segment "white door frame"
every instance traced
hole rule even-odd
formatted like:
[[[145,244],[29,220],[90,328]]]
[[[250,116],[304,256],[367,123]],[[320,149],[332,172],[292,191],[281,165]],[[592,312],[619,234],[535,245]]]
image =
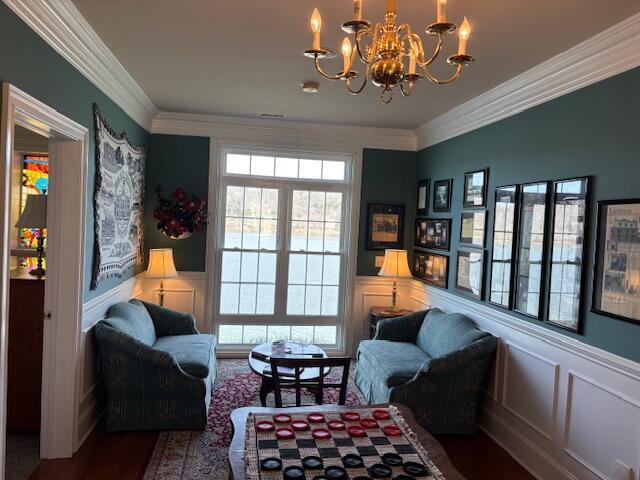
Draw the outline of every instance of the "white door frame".
[[[88,145],[88,129],[80,125],[10,84],[4,82],[3,89],[0,141],[0,368],[0,479],[4,477],[6,438],[7,355],[8,338],[9,240],[14,231],[11,223],[11,169],[13,158],[14,125],[18,124],[49,138],[50,169],[51,173],[47,220],[48,224],[47,275],[45,286],[45,311],[51,312],[51,318],[44,322],[41,443],[40,450],[41,458],[58,458],[71,457],[76,443],[79,402],[77,388],[79,373],[78,356],[81,333],[82,315]]]

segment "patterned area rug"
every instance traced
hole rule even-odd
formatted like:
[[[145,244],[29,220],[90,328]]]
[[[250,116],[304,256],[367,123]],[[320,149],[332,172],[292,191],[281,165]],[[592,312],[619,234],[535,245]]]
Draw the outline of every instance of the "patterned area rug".
[[[211,404],[209,409],[207,429],[203,432],[178,431],[161,433],[144,476],[144,480],[179,480],[228,479],[229,471],[227,454],[232,435],[232,428],[229,416],[232,410],[246,406],[260,406],[259,393],[261,378],[249,370],[246,359],[241,360],[218,360],[218,375]],[[346,402],[349,406],[365,403],[364,399],[350,377]],[[327,390],[325,394],[325,403],[337,403],[338,390]],[[292,391],[283,392],[283,402],[290,404],[295,402]],[[309,395],[302,403],[313,404],[313,396]],[[269,406],[273,406],[273,394],[269,394],[267,402]],[[336,376],[340,375],[341,371],[335,371]]]

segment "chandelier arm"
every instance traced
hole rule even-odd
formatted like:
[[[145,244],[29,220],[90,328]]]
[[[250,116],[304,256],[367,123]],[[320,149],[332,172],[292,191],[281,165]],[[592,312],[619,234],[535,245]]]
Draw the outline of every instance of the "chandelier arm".
[[[422,61],[418,61],[417,64],[421,66],[424,69],[432,63],[440,54],[443,47],[443,36],[438,34],[438,42],[434,52],[432,56],[428,60],[424,61],[424,52],[421,48],[421,56],[423,57]],[[422,46],[422,42],[420,45]]]
[[[408,87],[405,91],[404,83],[400,83],[400,89],[403,96],[407,97],[411,95],[413,90],[414,84],[414,82],[407,82]]]
[[[366,59],[362,52],[363,50],[360,43],[362,39],[362,37],[367,36],[371,37],[372,43],[372,47],[374,43],[374,35],[369,31],[364,31],[364,32],[356,34],[355,39],[356,50],[361,61],[365,64],[369,64],[372,62],[368,59]]]
[[[317,71],[325,78],[329,80],[338,80],[342,78],[342,76],[341,75],[337,75],[333,76],[326,73],[323,70],[320,66],[319,61],[319,59],[316,55],[315,60],[315,66]]]
[[[352,78],[348,78],[346,82],[346,85],[349,92],[353,95],[357,95],[361,93],[364,89],[368,83],[369,73],[369,67],[367,66],[363,79],[362,85],[358,89],[354,90],[351,88]]]
[[[461,74],[463,66],[457,64],[456,71],[451,78],[444,80],[440,80],[435,77],[431,75],[427,68],[423,67],[423,70],[427,78],[434,83],[439,84],[447,84],[452,82],[456,80]]]
[[[380,96],[380,100],[385,104],[386,104],[390,103],[393,99],[393,91],[392,89],[384,88],[381,93]],[[385,99],[385,93],[386,93],[389,92],[389,96]]]

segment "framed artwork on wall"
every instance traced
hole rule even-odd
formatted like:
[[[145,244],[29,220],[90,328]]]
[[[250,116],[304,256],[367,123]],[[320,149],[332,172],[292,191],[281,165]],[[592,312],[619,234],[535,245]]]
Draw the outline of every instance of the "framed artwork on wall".
[[[580,331],[582,286],[584,275],[584,258],[588,200],[589,178],[577,178],[558,181],[554,182],[553,201],[553,216],[552,249],[550,269],[550,279],[547,321],[552,324],[576,332]]]
[[[440,213],[450,212],[451,206],[452,183],[454,179],[447,179],[443,180],[434,181],[433,188],[433,212]]]
[[[415,226],[415,232],[414,245],[418,247],[443,250],[449,251],[450,245],[450,241],[451,219],[416,219]]]
[[[435,254],[424,252],[414,252],[413,275],[427,283],[447,289],[448,285],[448,280],[449,258],[443,255]]]
[[[465,173],[464,182],[463,207],[466,208],[478,208],[486,206],[486,193],[488,178],[488,169],[484,169]]]
[[[598,202],[596,247],[592,307],[592,312],[640,324],[640,198],[631,200],[614,200]]]
[[[400,249],[404,248],[403,235],[405,206],[401,205],[368,204],[366,250]]]
[[[461,215],[461,223],[460,238],[459,240],[461,244],[480,248],[484,247],[485,240],[486,220],[486,210],[477,210],[475,211],[463,211]]]
[[[484,272],[484,254],[483,250],[469,249],[458,249],[456,260],[456,288],[475,299],[482,300],[483,294]]]
[[[518,247],[515,281],[515,301],[514,310],[525,315],[538,319],[541,315],[542,295],[541,289],[544,276],[546,229],[548,194],[548,182],[541,182],[522,185],[520,193],[519,206]]]
[[[490,284],[489,302],[508,309],[512,308],[513,288],[513,263],[515,256],[515,238],[517,214],[518,187],[514,185],[495,188],[495,202],[492,255],[490,273],[491,277]]]
[[[423,216],[427,215],[428,211],[429,185],[430,182],[429,179],[425,179],[418,182],[417,193],[417,205],[416,216]]]

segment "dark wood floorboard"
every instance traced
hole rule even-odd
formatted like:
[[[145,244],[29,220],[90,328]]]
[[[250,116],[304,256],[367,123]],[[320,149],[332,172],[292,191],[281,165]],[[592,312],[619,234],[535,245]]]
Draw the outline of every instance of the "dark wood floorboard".
[[[535,480],[533,476],[529,473],[495,442],[483,432],[480,432],[476,435],[468,436],[441,435],[436,437],[443,447],[454,465],[467,480]]]
[[[50,480],[54,479],[75,480],[137,480],[142,478],[147,464],[152,454],[158,435],[154,432],[126,433],[106,433],[97,427],[72,459],[42,461],[36,471],[31,475],[30,480]],[[484,433],[473,436],[441,436],[437,437],[458,470],[469,480],[534,480],[532,476]]]

